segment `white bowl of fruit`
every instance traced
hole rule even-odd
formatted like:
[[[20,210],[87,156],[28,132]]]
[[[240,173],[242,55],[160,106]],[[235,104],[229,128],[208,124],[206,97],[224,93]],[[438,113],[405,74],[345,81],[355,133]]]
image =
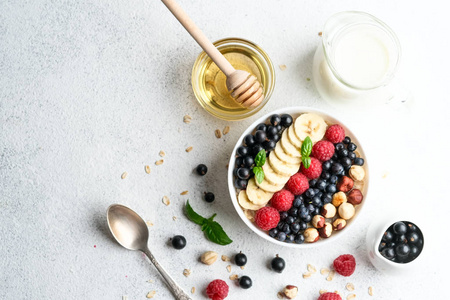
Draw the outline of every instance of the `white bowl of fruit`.
[[[325,112],[305,107],[292,107],[277,110],[259,118],[243,133],[233,150],[229,163],[228,178],[229,191],[234,207],[245,224],[262,238],[282,246],[302,248],[318,246],[335,240],[347,232],[353,227],[365,204],[369,185],[369,172],[364,151],[355,135],[339,120]]]

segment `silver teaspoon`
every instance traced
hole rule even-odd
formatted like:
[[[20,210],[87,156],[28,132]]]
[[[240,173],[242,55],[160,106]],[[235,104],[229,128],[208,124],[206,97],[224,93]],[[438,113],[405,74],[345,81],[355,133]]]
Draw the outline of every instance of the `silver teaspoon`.
[[[107,210],[107,218],[108,226],[112,234],[118,243],[125,248],[131,250],[139,250],[146,254],[149,259],[153,264],[165,280],[169,288],[176,299],[183,300],[192,300],[171,277],[157,261],[148,248],[148,242],[149,234],[147,226],[143,219],[135,212],[129,208],[125,206],[117,204],[112,204]]]

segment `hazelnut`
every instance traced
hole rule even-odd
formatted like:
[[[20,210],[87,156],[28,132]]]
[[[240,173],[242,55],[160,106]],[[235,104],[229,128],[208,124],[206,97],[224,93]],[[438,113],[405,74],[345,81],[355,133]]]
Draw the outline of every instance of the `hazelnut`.
[[[313,228],[309,227],[311,228],[307,228],[304,232],[305,241],[309,243],[313,243],[317,241],[319,238],[319,234],[317,230],[318,229]]]
[[[364,179],[365,175],[365,171],[363,167],[357,165],[352,165],[349,171],[349,174],[352,179],[356,181],[361,181]]]
[[[351,219],[354,215],[355,213],[355,209],[353,205],[349,203],[343,203],[339,208],[339,213],[340,217],[346,220],[347,220]]]
[[[347,196],[347,201],[352,204],[355,205],[357,205],[361,203],[363,199],[363,196],[360,190],[358,189],[354,189],[350,191],[350,192]]]
[[[326,203],[322,208],[321,212],[324,218],[333,218],[336,214],[336,207],[331,203]],[[344,195],[345,197],[345,194]]]
[[[332,205],[335,205],[333,206],[338,207],[343,203],[347,202],[347,197],[345,193],[343,192],[338,192],[334,194],[332,200]]]
[[[312,219],[311,224],[316,228],[322,228],[324,226],[325,222],[325,220],[323,216],[319,215],[315,215]]]
[[[337,219],[332,223],[333,227],[334,230],[338,231],[343,229],[346,225],[346,220],[339,218]]]
[[[291,285],[287,285],[283,290],[283,292],[284,296],[288,299],[294,299],[297,295],[298,291],[298,287],[296,286]]]
[[[322,228],[318,229],[318,230],[320,237],[324,238],[328,238],[332,234],[333,228],[331,224],[327,222]]]
[[[218,253],[217,253],[213,251],[207,251],[201,255],[201,262],[207,265],[211,265],[212,264],[216,261],[218,257]]]
[[[345,192],[345,193],[349,191],[353,188],[353,185],[354,183],[352,179],[346,176],[342,176],[337,185],[337,189],[340,191]]]

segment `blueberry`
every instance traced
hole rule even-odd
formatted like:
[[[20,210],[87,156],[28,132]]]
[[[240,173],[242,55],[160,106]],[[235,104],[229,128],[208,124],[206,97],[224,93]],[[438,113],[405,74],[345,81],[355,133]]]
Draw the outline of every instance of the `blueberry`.
[[[283,221],[288,217],[288,212],[280,212],[280,220]]]
[[[206,165],[202,164],[199,164],[196,169],[197,174],[202,176],[206,174],[208,169]]]
[[[303,208],[301,208],[298,215],[299,215],[300,218],[303,219],[307,217],[310,213],[309,209],[305,207]]]
[[[329,195],[331,194],[324,194],[322,198],[321,198],[324,204],[331,203],[332,201],[332,196]]]
[[[249,168],[253,166],[254,162],[254,158],[251,156],[247,156],[243,158],[243,164],[244,166]]]
[[[338,152],[343,149],[344,149],[344,144],[342,143],[338,143],[335,145],[335,149],[337,153]]]
[[[281,136],[278,134],[277,134],[273,136],[272,139],[273,141],[278,142],[280,140]]]
[[[338,160],[338,154],[335,152],[330,160],[331,162],[332,160],[332,163],[337,160]]]
[[[329,170],[331,168],[331,164],[330,160],[323,162],[322,167],[323,170]]]
[[[313,215],[320,215],[321,212],[319,207],[316,207],[314,212]]]
[[[250,147],[254,145],[255,144],[255,140],[253,135],[249,134],[244,137],[244,142],[247,147]]]
[[[315,195],[319,193],[321,191],[317,188],[314,188]]]
[[[276,239],[282,242],[286,239],[286,233],[281,231],[276,235]]]
[[[249,168],[245,168],[241,167],[242,168],[238,168],[236,173],[238,178],[246,180],[250,178],[250,170]]]
[[[334,164],[333,162],[331,169],[331,173],[335,175],[339,175],[343,174],[344,170],[344,166],[343,168],[342,164],[335,162]]]
[[[395,252],[393,248],[384,248],[382,252],[381,253],[385,258],[390,259],[394,258],[395,254]]]
[[[252,146],[251,151],[252,155],[255,156],[262,150],[264,149],[262,145],[260,144],[256,144]]]
[[[322,198],[322,197],[324,193],[321,191],[320,191],[314,196],[317,197]]]
[[[244,165],[244,158],[242,157],[237,157],[235,161],[236,166],[237,168],[239,167],[243,167]]]
[[[310,215],[309,214],[306,218],[302,218],[302,220],[306,222],[310,222],[312,220],[312,216]]]
[[[268,126],[264,123],[261,123],[257,125],[256,129],[257,131],[259,130],[266,131],[267,127]]]
[[[236,254],[234,258],[234,260],[237,266],[243,266],[247,263],[247,259],[246,255],[241,252],[237,254]]]
[[[285,222],[281,221],[278,223],[276,228],[280,231],[282,231],[282,229],[285,224]]]
[[[336,185],[330,184],[326,187],[327,194],[328,193],[332,193],[330,194],[336,193],[337,190]]]
[[[340,158],[347,157],[348,155],[348,150],[344,148],[345,149],[342,149],[338,151],[338,155]]]
[[[410,251],[410,247],[406,244],[399,244],[401,245],[397,245],[395,249],[395,253],[399,256],[404,256],[408,255]]]
[[[209,203],[212,203],[215,199],[215,195],[211,192],[205,192],[204,197],[205,201]]]
[[[267,136],[265,131],[261,130],[257,130],[255,133],[255,141],[258,143],[262,143],[266,140]]]
[[[282,230],[282,232],[286,233],[284,234],[289,234],[291,232],[290,229],[290,225],[288,224],[284,224]]]
[[[362,158],[358,158],[358,157],[354,159],[354,165],[356,165],[363,166],[364,164],[364,159]]]
[[[309,181],[309,185],[310,187],[314,187],[316,185],[317,181],[317,179],[313,179]]]
[[[287,225],[288,223],[289,225],[293,223],[294,221],[294,217],[290,215],[291,216],[286,217],[285,221]]]
[[[338,176],[334,175],[332,175],[329,180],[329,183],[332,184],[336,184],[338,180]]]
[[[282,273],[285,267],[285,263],[284,259],[283,259],[277,255],[276,257],[272,259],[271,263],[271,267],[275,272]]]
[[[267,136],[270,138],[274,137],[273,136],[278,134],[278,131],[276,127],[271,125],[269,126],[268,127],[266,131],[267,132]]]
[[[344,144],[349,144],[351,141],[350,137],[346,136],[343,141]]]
[[[356,153],[349,151],[347,157],[351,159],[353,161],[356,157]]]
[[[331,176],[331,174],[325,170],[323,170],[320,177],[325,180],[328,180]]]
[[[343,157],[342,159],[341,157],[340,163],[343,165],[344,169],[348,167],[348,168],[351,167],[352,161],[349,157]]]
[[[307,198],[313,198],[315,194],[315,192],[313,188],[308,188],[310,189],[306,190],[305,195]]]
[[[272,236],[270,237],[275,238],[279,232],[280,231],[276,228],[272,228],[274,229],[269,230],[269,236]]]
[[[269,141],[264,141],[263,144],[263,148],[267,151],[272,151],[276,146],[276,142],[272,140],[267,140]]]
[[[293,243],[295,238],[295,235],[293,234],[288,234],[285,241],[287,243]]]
[[[281,116],[281,120],[280,124],[284,127],[286,128],[292,125],[293,121],[293,119],[291,115],[287,114],[282,114]]]
[[[298,215],[298,208],[295,207],[291,207],[288,212],[289,215],[295,217]]]
[[[352,143],[349,143],[347,147],[348,150],[353,152],[353,150],[354,152],[357,148],[356,144]]]
[[[323,204],[320,198],[321,197],[314,196],[311,202],[311,204],[312,204],[317,207],[319,207],[323,206]]]
[[[248,155],[250,151],[248,147],[242,146],[241,146],[237,148],[237,151],[236,151],[239,156],[244,156]]]
[[[296,233],[298,233],[300,229],[300,224],[298,223],[293,223],[291,226],[291,232]]]
[[[406,233],[407,231],[407,226],[402,222],[396,222],[393,226],[393,232],[398,235],[402,235]]]
[[[303,231],[307,229],[308,225],[306,222],[302,221],[300,222],[299,223],[300,227],[300,231]]]
[[[301,195],[297,195],[299,196],[296,196],[293,202],[293,207],[295,207],[299,208],[301,204],[302,204],[304,200],[302,196]]]
[[[307,208],[308,212],[308,214],[310,214],[314,212],[315,208],[315,206],[311,203],[309,203],[306,208]]]
[[[388,230],[389,231],[384,232],[383,236],[382,237],[382,241],[386,242],[387,243],[391,242],[394,238],[394,236],[392,232]]]
[[[281,119],[280,115],[276,114],[275,114],[273,115],[272,115],[270,119],[270,123],[275,126],[277,126],[279,123],[280,125]]]
[[[173,247],[178,250],[183,249],[186,245],[186,241],[185,237],[180,235],[177,235],[173,237],[171,242]]]
[[[325,180],[321,179],[319,181],[318,179],[316,186],[319,190],[324,191],[326,188],[327,184]]]
[[[250,277],[246,276],[243,276],[239,278],[238,282],[240,287],[244,289],[249,289],[252,285],[252,281]]]
[[[297,234],[294,241],[295,243],[300,244],[304,243],[305,239],[303,235],[304,234],[299,233],[301,234]]]
[[[234,182],[234,186],[238,189],[246,189],[247,185],[247,180],[237,178]]]

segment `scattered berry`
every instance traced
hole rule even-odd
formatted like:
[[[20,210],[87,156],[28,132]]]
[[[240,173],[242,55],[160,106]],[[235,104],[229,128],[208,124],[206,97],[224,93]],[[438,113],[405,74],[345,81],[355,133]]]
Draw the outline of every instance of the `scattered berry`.
[[[211,203],[215,200],[215,195],[211,192],[205,192],[205,194],[204,198],[206,202]]]
[[[310,179],[314,179],[320,177],[320,176],[322,172],[322,166],[321,162],[317,159],[313,157],[311,157],[311,163],[309,168],[307,170],[302,164],[300,169],[303,174]]]
[[[206,165],[202,164],[199,164],[196,169],[197,174],[202,175],[200,176],[204,176],[207,172],[207,170],[208,170]]]
[[[287,190],[284,189],[280,191],[275,193],[272,197],[271,202],[272,207],[279,211],[285,211],[289,210],[292,206],[294,199],[294,194]]]
[[[339,143],[343,141],[345,137],[345,131],[340,124],[336,124],[327,128],[325,135],[326,139],[333,143],[334,144]]]
[[[177,235],[173,237],[171,242],[173,247],[178,250],[183,249],[186,245],[186,241],[185,237],[180,235]]]
[[[237,254],[236,254],[234,259],[237,266],[243,266],[247,263],[247,259],[246,255],[241,252]]]
[[[340,256],[334,260],[333,265],[334,268],[337,273],[343,276],[349,276],[353,274],[355,270],[356,264],[355,258],[351,255],[349,254],[345,254]]]
[[[280,216],[278,211],[275,208],[266,206],[267,207],[263,207],[256,212],[255,217],[255,222],[258,227],[263,230],[268,230],[272,229],[276,227],[280,220]]]
[[[326,292],[328,293],[321,294],[318,299],[319,300],[342,300],[341,296],[339,294],[330,292]]]
[[[322,140],[323,141],[319,141],[315,144],[314,145],[312,149],[312,156],[313,156],[321,161],[328,161],[333,155],[335,151],[335,147],[332,143],[328,141]]]
[[[229,287],[224,280],[216,279],[209,283],[208,287],[207,285],[206,293],[210,299],[217,300],[221,300],[225,299],[228,295],[229,289]]]
[[[309,187],[308,178],[303,174],[301,173],[297,173],[292,176],[291,176],[286,185],[287,189],[295,195],[300,195],[304,193]]]
[[[240,277],[238,282],[240,287],[244,289],[247,289],[251,287],[252,285],[252,281],[250,277],[246,276],[241,276],[243,277]]]
[[[285,266],[285,262],[283,258],[279,257],[278,254],[277,254],[275,258],[272,259],[271,263],[271,267],[273,271],[280,273],[284,270]]]

